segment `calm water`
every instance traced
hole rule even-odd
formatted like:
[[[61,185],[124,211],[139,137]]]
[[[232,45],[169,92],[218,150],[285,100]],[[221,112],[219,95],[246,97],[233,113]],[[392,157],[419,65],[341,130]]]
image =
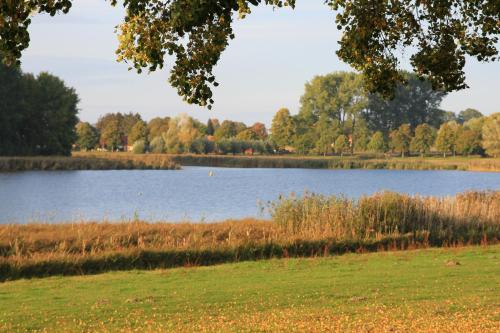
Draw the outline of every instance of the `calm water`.
[[[55,222],[74,220],[106,219],[111,220],[132,219],[136,216],[142,219],[178,221],[182,220],[209,221],[233,218],[268,216],[259,207],[268,200],[275,200],[281,194],[312,192],[327,194],[343,194],[354,197],[383,190],[389,190],[414,194],[446,196],[467,190],[500,189],[500,173],[479,173],[455,171],[330,170],[294,169],[253,169],[186,167],[180,171],[83,171],[0,173],[0,223],[24,223],[32,221]],[[213,177],[208,177],[209,171],[213,171]]]

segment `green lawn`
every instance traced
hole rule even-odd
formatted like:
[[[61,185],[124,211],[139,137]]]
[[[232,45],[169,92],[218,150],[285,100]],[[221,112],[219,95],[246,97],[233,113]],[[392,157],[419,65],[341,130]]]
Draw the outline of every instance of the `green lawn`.
[[[148,271],[115,272],[92,276],[56,277],[0,283],[0,332],[33,330],[48,331],[250,331],[350,331],[395,332],[420,331],[497,332],[500,328],[500,246],[493,246],[344,255],[337,257],[306,259],[287,259],[237,263],[206,267]]]

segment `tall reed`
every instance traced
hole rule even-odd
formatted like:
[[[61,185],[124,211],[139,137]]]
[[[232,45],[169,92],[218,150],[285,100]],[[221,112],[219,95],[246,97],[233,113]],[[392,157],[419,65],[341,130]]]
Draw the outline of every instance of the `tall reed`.
[[[181,167],[173,161],[167,156],[160,157],[154,156],[147,158],[137,158],[132,155],[111,155],[96,156],[88,154],[76,157],[56,156],[13,157],[0,157],[0,172],[28,171],[29,170],[111,170],[134,169],[178,169]]]
[[[478,242],[484,237],[497,239],[500,234],[500,191],[492,192],[468,192],[451,197],[444,198],[413,196],[389,192],[376,193],[370,196],[363,196],[358,199],[351,199],[341,196],[325,196],[306,193],[303,197],[292,196],[288,197],[281,197],[278,201],[271,204],[270,209],[273,221],[287,234],[301,235],[308,238],[331,237],[338,239],[362,239],[379,238],[383,236],[411,234],[415,236],[420,235],[427,235],[431,243],[444,241],[453,242]]]

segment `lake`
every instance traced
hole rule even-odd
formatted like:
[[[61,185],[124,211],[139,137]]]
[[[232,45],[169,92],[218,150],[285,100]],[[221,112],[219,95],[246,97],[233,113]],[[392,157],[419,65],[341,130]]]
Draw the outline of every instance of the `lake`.
[[[269,217],[261,208],[268,200],[276,200],[280,194],[301,193],[305,191],[326,194],[342,194],[353,197],[385,190],[416,194],[442,196],[451,195],[468,190],[500,190],[500,174],[457,171],[362,170],[273,169],[212,168],[208,167],[185,167],[180,171],[158,170],[88,171],[40,171],[13,173],[0,173],[0,223],[54,222],[90,220],[117,220],[138,218],[153,221],[216,221],[231,218],[253,217],[262,218]]]

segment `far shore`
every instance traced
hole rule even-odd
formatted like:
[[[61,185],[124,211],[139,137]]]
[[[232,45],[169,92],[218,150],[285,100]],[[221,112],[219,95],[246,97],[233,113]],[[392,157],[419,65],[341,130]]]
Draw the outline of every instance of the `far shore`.
[[[6,172],[36,170],[111,170],[134,169],[161,169],[165,170],[178,169],[184,166],[229,167],[240,168],[299,168],[322,169],[378,169],[401,170],[448,170],[494,172],[500,172],[500,158],[470,157],[408,157],[404,158],[373,154],[358,154],[343,156],[310,156],[288,155],[255,155],[251,156],[239,155],[207,155],[185,154],[174,155],[170,154],[137,154],[122,152],[74,152],[71,157],[57,156],[11,157],[0,157],[0,172]]]

